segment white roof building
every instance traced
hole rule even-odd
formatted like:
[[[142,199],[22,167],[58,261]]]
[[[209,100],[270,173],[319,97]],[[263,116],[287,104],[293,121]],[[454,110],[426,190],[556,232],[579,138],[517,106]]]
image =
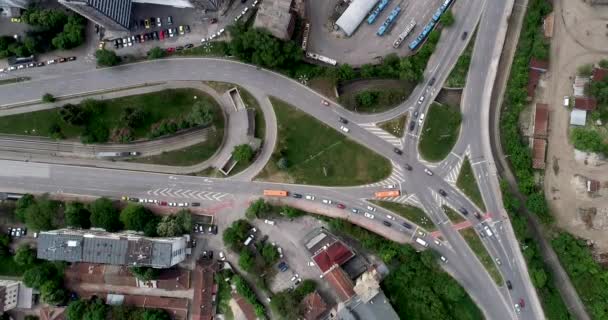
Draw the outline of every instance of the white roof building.
[[[590,81],[589,77],[577,76],[576,77],[573,86],[574,96],[577,97],[581,97],[585,96],[584,91],[586,86],[589,82]]]
[[[570,125],[584,126],[586,123],[586,111],[584,110],[577,109],[573,109],[571,113],[570,120]]]
[[[336,24],[347,36],[351,36],[375,5],[379,1],[375,0],[353,0],[352,2],[336,22]]]

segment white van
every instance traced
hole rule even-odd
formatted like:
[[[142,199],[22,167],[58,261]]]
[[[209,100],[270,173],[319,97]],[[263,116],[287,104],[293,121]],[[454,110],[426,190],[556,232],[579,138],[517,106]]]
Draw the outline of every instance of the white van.
[[[489,226],[485,225],[487,226],[484,226],[484,230],[487,236],[492,237],[493,235],[493,234]]]
[[[255,236],[251,235],[244,241],[244,245],[247,246],[253,241],[254,237]]]
[[[563,105],[565,107],[569,107],[569,96],[564,96]]]
[[[428,247],[428,243],[424,240],[420,238],[416,238],[415,242],[416,241],[419,244],[425,247]]]

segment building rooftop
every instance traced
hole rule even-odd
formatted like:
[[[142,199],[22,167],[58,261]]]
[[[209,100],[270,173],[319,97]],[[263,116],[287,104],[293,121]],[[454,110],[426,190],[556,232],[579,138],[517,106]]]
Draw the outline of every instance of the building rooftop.
[[[337,265],[341,265],[352,258],[355,254],[347,247],[340,241],[336,240],[336,241],[329,245],[313,256],[313,259],[319,268],[323,273],[327,272],[332,266]]]
[[[530,98],[534,97],[536,88],[540,79],[542,72],[536,69],[530,69],[529,72],[527,88],[527,96]]]
[[[529,64],[529,68],[532,69],[538,70],[542,72],[546,72],[548,70],[549,66],[549,62],[547,61],[534,58],[531,58]]]
[[[585,96],[585,88],[589,82],[590,81],[589,77],[577,76],[576,77],[573,86],[574,96],[576,97],[580,97]]]
[[[532,151],[533,155],[533,168],[536,169],[544,169],[545,167],[546,149],[547,144],[546,140],[542,139],[538,139],[534,138],[533,141]]]
[[[584,126],[586,123],[586,113],[588,113],[584,110],[577,109],[573,109],[570,116],[570,125]]]
[[[61,229],[57,230],[40,232],[37,241],[37,257],[41,259],[57,261],[102,263],[116,265],[127,265],[150,266],[160,268],[168,268],[175,264],[172,258],[174,251],[173,245],[177,243],[185,247],[185,238],[149,238],[132,234],[120,233],[110,233],[103,231]]]
[[[280,39],[286,40],[290,39],[292,34],[295,23],[293,14],[291,12],[291,8],[292,0],[263,0],[259,5],[254,25],[254,27],[267,29],[272,35]]]
[[[390,303],[388,299],[382,291],[367,303],[362,302],[357,296],[348,303],[344,308],[338,310],[337,319],[341,320],[352,319],[381,320],[398,320],[400,319]]]
[[[304,312],[304,320],[317,320],[329,310],[327,304],[317,291],[314,291],[304,297],[300,304]]]
[[[214,279],[217,268],[217,264],[209,260],[204,260],[196,263],[193,273],[193,278],[192,285],[194,290],[193,305],[197,307],[192,310],[192,320],[212,320],[215,314],[215,308],[213,296],[217,294]]]
[[[541,103],[537,103],[535,108],[534,123],[534,136],[543,137],[547,135],[549,112],[548,105]]]
[[[343,13],[336,22],[336,25],[348,36],[352,35],[354,32],[369,13],[378,1],[376,0],[353,0],[346,10]]]
[[[544,37],[548,38],[552,38],[553,34],[554,24],[554,12],[550,12],[545,18],[543,22]]]
[[[352,281],[344,271],[340,267],[336,266],[324,275],[324,278],[333,289],[340,301],[344,302],[355,296],[354,285]]]
[[[597,103],[596,99],[588,97],[576,97],[575,100],[574,108],[582,110],[591,111],[595,110],[597,107]]]
[[[608,74],[608,69],[602,68],[594,68],[592,78],[593,81],[601,81],[605,79]]]

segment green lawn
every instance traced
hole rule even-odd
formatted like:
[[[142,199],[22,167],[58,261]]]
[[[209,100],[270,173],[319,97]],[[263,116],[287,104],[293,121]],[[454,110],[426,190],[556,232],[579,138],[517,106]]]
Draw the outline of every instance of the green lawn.
[[[404,132],[405,125],[407,121],[407,115],[403,115],[388,121],[379,124],[379,127],[383,129],[396,137],[400,138],[403,136]]]
[[[196,89],[169,89],[161,91],[100,101],[102,106],[99,114],[95,116],[95,123],[101,123],[110,129],[123,126],[121,122],[121,115],[126,107],[143,110],[145,115],[133,132],[133,139],[145,138],[153,124],[164,119],[176,119],[186,115],[190,112],[195,101],[201,100],[218,108],[216,101],[206,94]],[[60,118],[59,109],[51,109],[34,112],[0,117],[0,133],[17,134],[26,134],[42,136],[51,136],[50,128],[54,124],[59,125],[65,138],[76,138],[84,132],[84,126],[73,126],[66,123]]]
[[[14,78],[9,78],[0,80],[0,85],[15,83],[26,81],[30,80],[32,78],[28,77],[16,77]]]
[[[371,200],[371,202],[386,209],[394,212],[414,223],[428,231],[432,231],[436,230],[436,227],[428,217],[425,212],[421,209],[416,207],[393,202],[384,201],[376,200]]]
[[[500,286],[503,284],[503,280],[492,257],[488,253],[481,240],[473,228],[463,229],[459,231],[468,244],[471,249],[477,256],[495,282]]]
[[[461,121],[461,116],[460,111],[456,108],[448,106],[442,106],[434,102],[430,107],[422,130],[419,145],[420,154],[425,160],[432,161],[439,161],[443,159],[450,153],[458,138]]]
[[[475,204],[485,212],[486,210],[482,197],[469,160],[465,158],[460,171],[457,181],[457,187],[463,191]]]
[[[457,61],[454,67],[450,73],[444,85],[445,87],[456,88],[463,88],[465,85],[471,59],[473,48],[475,41],[476,37],[476,33],[474,33],[469,43]]]
[[[449,207],[447,206],[442,206],[442,208],[452,223],[455,224],[465,221],[465,217],[464,219],[460,214]]]
[[[13,256],[8,255],[10,256],[0,256],[0,275],[5,276],[21,276],[23,272],[23,268],[15,263]]]
[[[278,141],[272,159],[257,178],[268,181],[287,181],[296,183],[322,185],[342,186],[366,184],[386,178],[391,173],[391,165],[388,160],[360,145],[310,116],[275,98],[271,98],[278,122]],[[288,165],[287,169],[282,170],[278,168],[277,163],[282,156],[286,159]]]
[[[407,98],[411,92],[413,86],[405,85],[400,88],[378,88],[343,94],[339,98],[339,102],[347,109],[362,113],[377,113],[389,110],[397,106]],[[367,103],[361,103],[362,101],[357,98],[359,95],[366,92],[370,93],[374,97]]]
[[[208,140],[202,143],[196,144],[186,148],[162,153],[158,155],[145,157],[139,157],[127,160],[130,161],[140,163],[165,165],[174,166],[191,166],[202,162],[210,158],[217,151],[221,144],[224,132],[223,127],[216,127],[216,130],[209,134]]]

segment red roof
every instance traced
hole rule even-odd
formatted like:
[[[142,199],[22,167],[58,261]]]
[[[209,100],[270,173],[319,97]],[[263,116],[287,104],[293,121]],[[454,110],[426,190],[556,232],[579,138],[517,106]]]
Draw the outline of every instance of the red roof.
[[[597,102],[594,98],[584,97],[576,97],[574,107],[581,110],[592,111],[596,109],[597,107]]]
[[[243,313],[244,316],[246,320],[256,320],[257,318],[256,313],[255,315],[255,310],[252,304],[248,302],[245,298],[240,295],[235,291],[232,292],[232,297],[235,301]]]
[[[341,265],[353,257],[354,257],[354,253],[340,241],[336,241],[330,245],[325,249],[316,254],[313,258],[317,265],[321,270],[324,273],[331,268],[334,264]]]
[[[319,294],[317,291],[315,291],[305,296],[301,303],[302,308],[304,311],[304,320],[315,320],[320,318],[327,310],[327,304]]]
[[[213,303],[214,287],[215,264],[210,261],[203,260],[195,265],[195,269],[193,271],[192,282],[192,286],[194,290],[193,303],[192,320],[212,320],[215,313],[215,308]]]
[[[605,79],[608,74],[608,69],[602,68],[595,68],[593,71],[592,81],[601,81]]]
[[[43,320],[64,320],[66,319],[65,308],[63,307],[54,307],[49,306],[45,307],[40,308],[40,319]]]
[[[534,69],[530,69],[529,72],[527,89],[527,93],[529,98],[534,97],[535,93],[535,90],[538,84],[541,74],[542,73],[538,70]]]
[[[547,70],[549,66],[549,62],[547,61],[534,58],[531,58],[530,60],[529,67],[532,69],[538,70],[542,72],[548,71]]]
[[[547,144],[546,140],[542,139],[535,139],[534,138],[532,150],[533,148],[533,168],[536,169],[544,169],[545,167],[546,146]]]
[[[536,106],[535,111],[534,134],[536,136],[546,136],[547,134],[548,121],[549,113],[547,104],[537,103]]]
[[[346,274],[341,267],[335,267],[324,276],[325,279],[328,283],[335,291],[339,299],[343,302],[347,301],[355,295],[354,285],[350,278]]]

